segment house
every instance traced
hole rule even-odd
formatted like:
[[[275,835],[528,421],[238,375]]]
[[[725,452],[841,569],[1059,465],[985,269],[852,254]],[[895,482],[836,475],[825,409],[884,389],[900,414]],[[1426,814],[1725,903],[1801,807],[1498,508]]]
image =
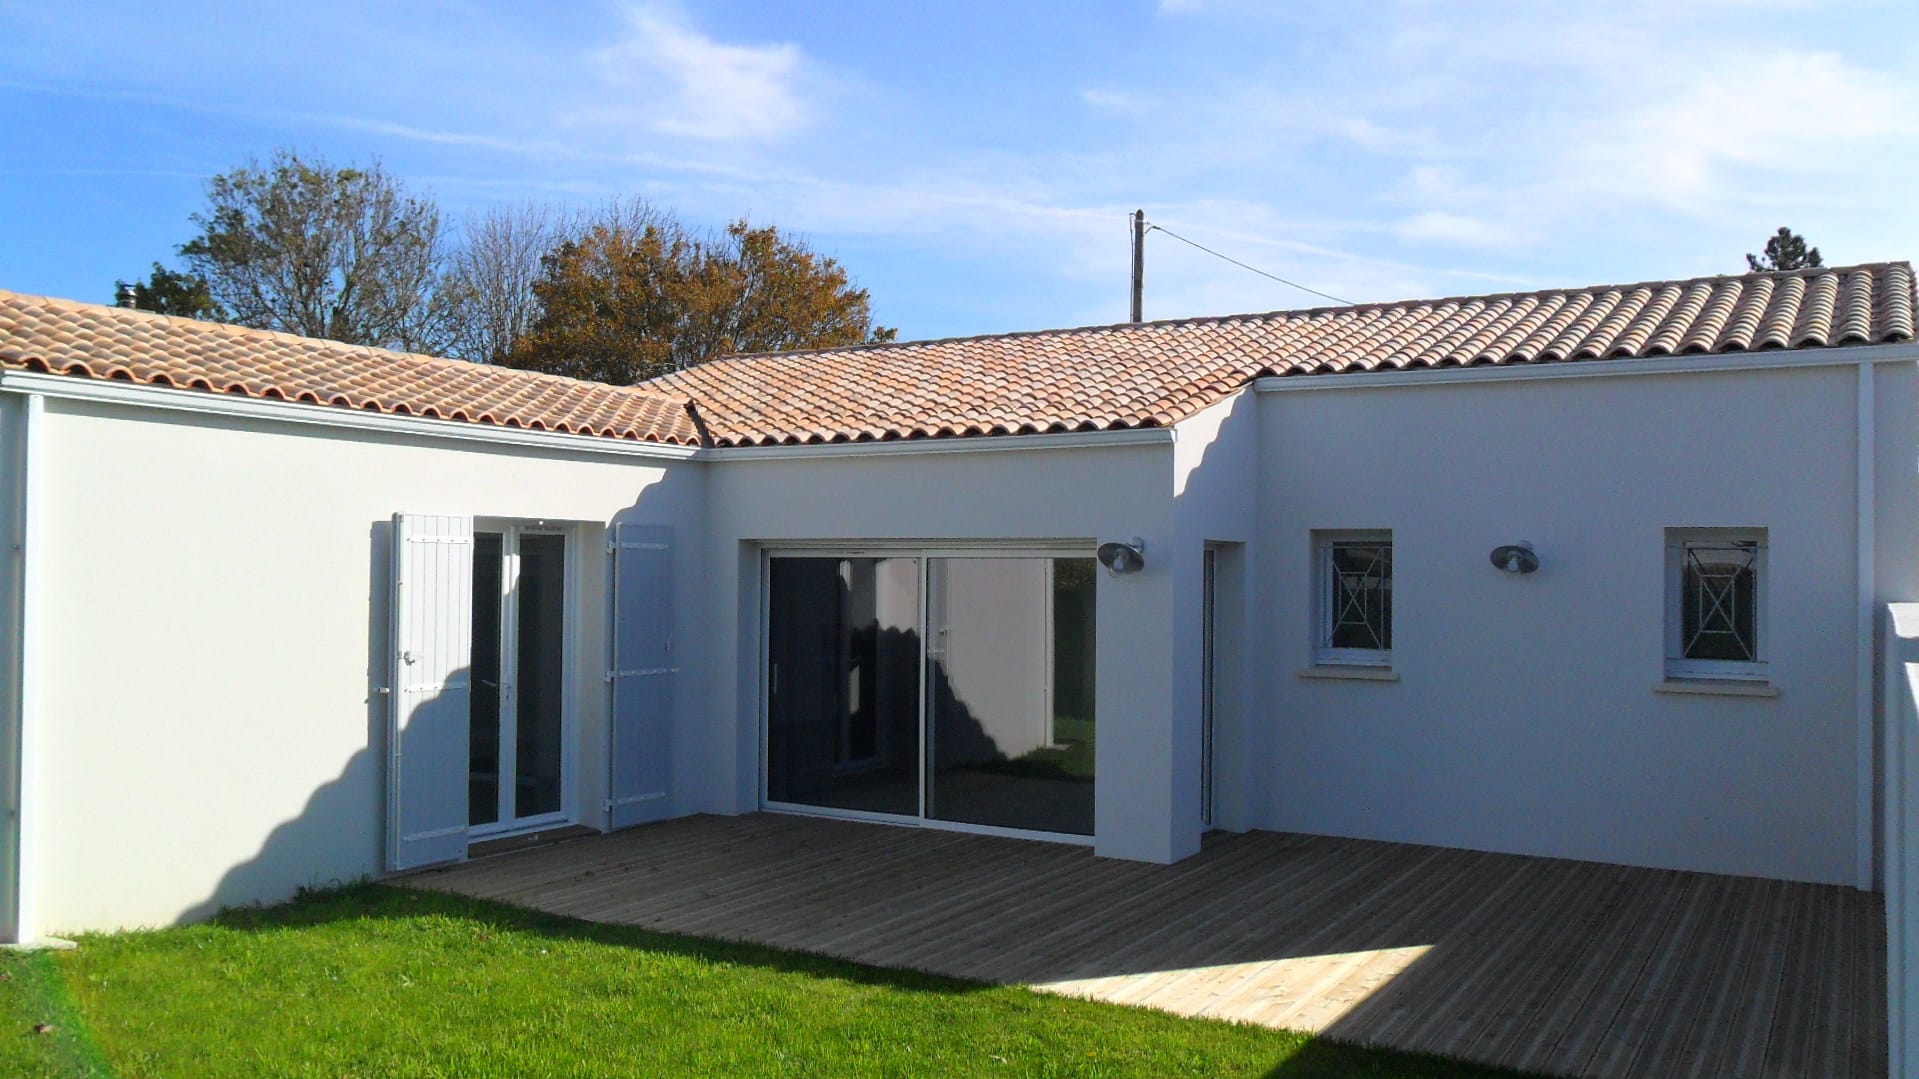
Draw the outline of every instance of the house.
[[[689,813],[808,812],[1089,844],[1101,856],[1171,863],[1195,852],[1207,828],[1306,832],[1880,889],[1903,846],[1903,774],[1880,763],[1895,700],[1876,639],[1884,605],[1919,597],[1919,371],[1912,267],[1889,264],[1310,310],[729,358],[634,387],[615,387],[0,292],[0,507],[15,555],[5,566],[4,776],[11,815],[0,841],[0,926],[9,938],[175,921],[316,884],[461,859],[476,842],[563,826],[612,829]]]

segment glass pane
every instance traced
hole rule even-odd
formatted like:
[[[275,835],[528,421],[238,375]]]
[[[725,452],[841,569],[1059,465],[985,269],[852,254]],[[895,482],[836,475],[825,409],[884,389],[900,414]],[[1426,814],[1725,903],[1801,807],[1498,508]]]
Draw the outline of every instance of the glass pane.
[[[1093,829],[1095,720],[1094,675],[1096,578],[1093,559],[995,558],[930,559],[928,570],[927,708],[931,728],[927,815],[943,821],[1089,835]]]
[[[1329,545],[1328,600],[1331,613],[1327,646],[1335,648],[1391,650],[1392,549],[1390,544],[1335,543]]]
[[[469,769],[469,824],[478,825],[493,823],[499,818],[499,751],[501,634],[501,592],[503,537],[498,533],[480,532],[475,534],[475,551],[472,575],[472,616]]]
[[[1710,545],[1689,543],[1685,546],[1681,604],[1683,657],[1687,659],[1749,662],[1757,660],[1756,616],[1757,597],[1756,546],[1751,544]]]
[[[520,571],[518,579],[518,655],[515,706],[515,817],[523,818],[561,809],[564,609],[565,605],[565,536],[526,533],[520,537]]]
[[[773,558],[769,602],[768,801],[904,815],[919,813],[919,560],[908,558]]]

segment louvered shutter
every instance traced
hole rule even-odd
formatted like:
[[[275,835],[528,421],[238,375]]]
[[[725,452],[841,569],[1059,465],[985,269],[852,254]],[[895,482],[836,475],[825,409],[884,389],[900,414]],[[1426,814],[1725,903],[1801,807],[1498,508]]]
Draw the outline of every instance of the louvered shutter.
[[[387,838],[387,869],[400,870],[463,858],[467,849],[471,639],[474,538],[472,518],[399,514],[394,519],[390,701]]]
[[[611,558],[611,618],[609,671],[611,732],[608,805],[611,827],[620,828],[666,818],[670,808],[671,752],[675,682],[678,669],[674,651],[674,546],[671,526],[615,523],[609,532],[608,550]]]

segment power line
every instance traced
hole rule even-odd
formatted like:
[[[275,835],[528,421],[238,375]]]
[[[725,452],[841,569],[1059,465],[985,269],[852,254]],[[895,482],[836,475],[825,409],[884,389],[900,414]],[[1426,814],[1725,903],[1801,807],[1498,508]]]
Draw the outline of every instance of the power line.
[[[1347,300],[1275,275],[1203,245],[1156,224],[1149,224],[1148,232],[1158,231],[1211,255],[1289,287],[1345,305],[1352,305],[1354,301]]]

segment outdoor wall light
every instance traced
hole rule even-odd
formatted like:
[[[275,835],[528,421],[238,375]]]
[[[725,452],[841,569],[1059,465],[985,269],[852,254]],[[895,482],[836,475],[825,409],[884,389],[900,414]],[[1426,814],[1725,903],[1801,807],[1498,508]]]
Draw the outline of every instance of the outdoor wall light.
[[[1135,537],[1129,542],[1110,541],[1099,545],[1097,552],[1098,561],[1114,575],[1136,572],[1144,568],[1143,550],[1145,545],[1142,539]]]
[[[1516,544],[1503,545],[1493,549],[1490,555],[1490,561],[1496,567],[1507,573],[1528,574],[1535,572],[1539,567],[1539,559],[1530,542],[1522,541]]]

